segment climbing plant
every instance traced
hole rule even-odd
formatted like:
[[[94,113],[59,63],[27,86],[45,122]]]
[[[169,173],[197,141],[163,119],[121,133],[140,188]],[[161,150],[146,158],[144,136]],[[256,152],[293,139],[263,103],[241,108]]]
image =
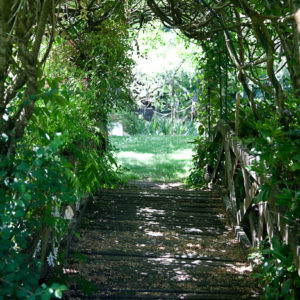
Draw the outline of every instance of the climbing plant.
[[[198,155],[195,159],[199,170],[204,164],[213,164],[216,158],[214,150],[217,146],[211,143],[213,127],[220,118],[226,118],[231,126],[234,121],[236,93],[241,94],[240,125],[240,136],[255,156],[259,157],[253,170],[268,179],[260,188],[255,201],[267,201],[269,193],[273,186],[281,190],[277,204],[283,208],[287,219],[297,224],[299,220],[299,117],[298,102],[300,94],[300,70],[299,37],[294,17],[299,5],[296,0],[285,1],[207,0],[192,1],[174,0],[121,1],[101,0],[62,1],[58,0],[31,1],[27,0],[1,0],[0,5],[0,222],[0,296],[13,299],[61,297],[65,286],[57,284],[47,286],[39,281],[47,271],[47,266],[53,266],[57,261],[59,248],[69,224],[67,211],[79,209],[83,195],[105,185],[113,184],[117,177],[113,158],[108,150],[106,131],[107,115],[114,107],[131,106],[129,89],[132,63],[130,52],[135,34],[131,29],[137,30],[155,18],[160,19],[165,28],[178,28],[187,38],[195,40],[201,48],[197,57],[199,65],[198,96],[198,115],[202,124],[199,130]],[[297,285],[292,276],[289,281],[272,280],[284,291],[282,296],[288,298],[286,291]],[[276,277],[277,272],[272,269],[264,278],[270,282],[270,277]],[[196,180],[201,181],[198,173],[194,172]]]
[[[196,89],[195,78],[196,77],[195,66],[193,63],[193,55],[198,50],[197,46],[180,36],[180,32],[168,29],[156,21],[149,24],[145,24],[138,33],[135,45],[135,56],[134,54],[135,66],[133,73],[132,95],[139,105],[151,103],[160,116],[168,118],[183,118],[190,116],[193,99],[193,95]]]
[[[112,185],[117,180],[115,163],[108,146],[106,128],[106,115],[115,106],[130,105],[128,86],[132,61],[129,56],[131,41],[126,20],[129,6],[121,1],[1,1],[0,24],[1,42],[0,65],[1,72],[0,81],[1,116],[0,199],[0,246],[0,298],[21,299],[49,299],[54,296],[61,298],[66,286],[55,283],[49,286],[41,281],[49,268],[61,263],[58,259],[60,248],[72,218],[81,207],[81,203],[87,193],[105,185]]]
[[[297,153],[299,148],[299,110],[294,106],[299,99],[299,76],[300,72],[299,35],[294,17],[299,5],[298,1],[237,1],[233,0],[223,1],[208,0],[190,1],[171,1],[146,1],[152,10],[166,26],[179,28],[187,36],[196,40],[204,53],[199,61],[199,67],[202,71],[201,78],[206,78],[201,90],[198,114],[202,123],[200,130],[201,137],[197,140],[197,154],[195,158],[195,167],[191,174],[191,182],[204,185],[203,168],[208,165],[214,165],[218,153],[216,145],[212,144],[212,128],[219,118],[227,119],[228,123],[234,128],[236,107],[235,95],[240,94],[239,119],[239,135],[257,160],[257,164],[252,169],[268,180],[257,191],[256,202],[268,201],[270,192],[278,188],[276,205],[283,210],[288,221],[296,225],[299,219],[299,157]],[[266,294],[289,299],[296,297],[290,290],[299,284],[291,279],[285,283],[276,278],[280,268],[286,268],[282,263],[271,268],[261,277],[269,283],[272,276],[272,288],[266,289]],[[276,247],[279,252],[285,247]],[[279,292],[275,294],[273,289],[277,288]],[[261,272],[267,271],[262,267]]]

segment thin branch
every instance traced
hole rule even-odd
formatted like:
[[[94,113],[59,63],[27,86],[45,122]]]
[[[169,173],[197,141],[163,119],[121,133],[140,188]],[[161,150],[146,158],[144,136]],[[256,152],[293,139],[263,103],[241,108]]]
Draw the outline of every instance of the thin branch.
[[[37,30],[35,40],[33,47],[32,53],[31,53],[33,61],[32,63],[34,63],[37,61],[43,37],[44,36],[46,23],[49,15],[49,12],[52,12],[52,4],[55,2],[52,0],[45,0],[39,20],[37,27]]]
[[[55,5],[54,0],[52,0],[52,15],[51,22],[52,28],[51,35],[50,39],[49,44],[42,60],[41,61],[41,65],[44,65],[52,47],[54,41],[56,25]]]

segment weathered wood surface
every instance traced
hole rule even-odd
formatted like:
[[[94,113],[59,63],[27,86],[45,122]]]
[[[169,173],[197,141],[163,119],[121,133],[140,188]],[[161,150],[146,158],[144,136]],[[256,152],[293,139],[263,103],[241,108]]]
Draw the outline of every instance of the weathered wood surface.
[[[217,127],[217,131],[221,133],[226,142],[228,142],[232,151],[242,164],[244,166],[252,166],[256,159],[248,150],[247,148],[243,146],[241,142],[237,137],[235,133],[231,130],[228,124],[221,120],[218,124]],[[262,183],[261,178],[253,171],[249,171],[249,173],[256,182],[260,184]]]
[[[258,203],[258,218],[257,222],[254,221],[254,215],[251,209],[253,208],[253,201],[259,186],[265,182],[265,178],[261,178],[256,172],[245,169],[254,165],[256,159],[241,142],[238,138],[236,134],[224,120],[220,120],[217,126],[214,138],[219,138],[220,134],[223,139],[222,143],[225,146],[221,148],[221,152],[225,152],[227,187],[231,205],[226,205],[228,214],[232,219],[232,226],[239,226],[247,214],[249,215],[249,222],[251,233],[252,245],[257,245],[258,242],[264,238],[264,232],[266,231],[271,239],[277,229],[280,233],[283,241],[288,244],[292,252],[295,265],[300,276],[300,243],[299,224],[288,224],[288,220],[284,219],[284,210],[275,204],[277,200],[276,195],[280,193],[276,186],[273,187],[268,201],[263,203]],[[245,192],[246,197],[239,203],[235,196],[235,189],[233,177],[234,176],[235,166],[232,166],[230,151],[234,154],[236,163],[240,162],[243,175]],[[216,169],[214,169],[213,178],[215,180],[222,153],[219,153]],[[228,196],[224,193],[223,201],[226,203]],[[239,204],[241,209],[237,210],[237,204]],[[255,226],[256,222],[258,224],[257,229]],[[266,230],[263,229],[265,225]]]
[[[133,188],[129,189],[104,191],[95,198],[94,202],[90,202],[86,215],[82,221],[79,240],[72,245],[71,252],[86,255],[86,264],[70,260],[64,267],[65,272],[71,274],[79,274],[93,282],[97,289],[89,298],[80,293],[74,283],[70,282],[70,291],[66,293],[67,299],[246,299],[255,298],[258,294],[256,283],[250,276],[251,270],[246,251],[240,245],[226,219],[225,211],[222,201],[217,192],[210,191],[198,192],[175,189],[169,190]]]

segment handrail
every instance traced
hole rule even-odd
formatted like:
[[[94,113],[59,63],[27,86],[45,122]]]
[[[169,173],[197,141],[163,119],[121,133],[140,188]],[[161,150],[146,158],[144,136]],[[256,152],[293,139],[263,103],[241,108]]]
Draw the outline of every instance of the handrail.
[[[220,163],[225,153],[225,166],[226,190],[223,194],[223,199],[226,203],[226,207],[232,217],[232,225],[236,227],[240,226],[247,216],[249,221],[251,236],[251,242],[254,247],[258,242],[264,238],[264,225],[270,240],[279,231],[283,240],[290,248],[292,252],[295,265],[300,276],[300,245],[298,245],[297,236],[299,233],[297,229],[285,222],[282,212],[276,205],[276,196],[280,191],[274,186],[267,202],[259,202],[256,207],[258,207],[258,227],[254,220],[257,214],[254,210],[255,206],[253,201],[259,186],[265,182],[264,178],[260,176],[254,171],[247,168],[254,165],[256,159],[243,144],[241,140],[237,137],[235,133],[224,120],[220,120],[217,125],[214,140],[221,136],[222,140],[221,149],[217,159],[217,163],[212,174],[212,182],[216,180]],[[234,179],[234,174],[239,163],[242,172],[245,194],[245,198],[241,201],[236,198]]]
[[[220,120],[217,126],[217,131],[222,134],[223,137],[228,140],[229,144],[231,148],[234,153],[243,164],[245,166],[253,166],[253,164],[256,160],[256,158],[254,155],[250,154],[249,150],[242,144],[241,140],[237,137],[235,133],[230,127],[224,120]],[[257,183],[262,184],[262,178],[261,178],[253,171],[248,171],[251,176]]]

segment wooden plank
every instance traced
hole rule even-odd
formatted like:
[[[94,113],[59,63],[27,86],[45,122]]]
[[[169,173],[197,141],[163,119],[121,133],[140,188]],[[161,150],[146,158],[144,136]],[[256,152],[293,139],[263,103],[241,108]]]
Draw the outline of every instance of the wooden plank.
[[[241,141],[237,138],[236,134],[234,133],[226,122],[222,120],[220,120],[217,126],[217,130],[221,133],[224,139],[228,141],[231,148],[234,153],[238,158],[245,168],[247,166],[252,166],[256,159],[255,156],[251,155],[247,148],[243,146]],[[249,171],[249,173],[253,178],[255,180],[260,184],[262,183],[262,179],[254,172],[253,171]]]
[[[297,269],[299,277],[300,275],[300,245],[298,244],[299,236],[299,225],[296,225],[295,227],[288,223],[289,220],[284,217],[285,210],[281,207],[275,206],[276,200],[276,195],[280,193],[280,190],[276,187],[274,187],[271,192],[268,203],[270,210],[271,215],[275,222],[279,231],[280,231],[283,240],[289,247],[293,254],[293,260]]]
[[[236,157],[234,158],[233,171],[232,172],[233,176],[234,176],[237,170],[239,164],[239,160],[238,157]]]
[[[264,236],[263,237],[264,223],[264,212],[266,203],[262,202],[261,201],[258,205],[259,209],[259,215],[258,232],[258,239],[259,241],[263,240]]]
[[[239,136],[240,122],[239,123],[240,107],[240,94],[239,91],[236,95],[236,102],[235,119],[235,130],[236,136]]]
[[[167,214],[153,208],[153,202],[147,196],[152,192],[147,189],[140,195],[146,195],[137,202],[133,193],[131,198],[127,196],[120,205],[127,219],[123,220],[117,201],[109,195],[110,200],[102,201],[102,208],[98,207],[97,203],[91,201],[83,224],[90,225],[96,230],[80,229],[80,238],[73,243],[73,252],[86,255],[86,264],[70,259],[64,266],[64,270],[75,276],[74,270],[83,277],[89,279],[99,289],[96,293],[97,297],[119,299],[119,295],[126,296],[125,290],[135,299],[144,298],[144,294],[140,297],[140,293],[152,295],[152,299],[161,299],[168,293],[174,293],[169,299],[190,298],[185,292],[192,291],[195,295],[194,299],[200,299],[199,295],[206,293],[204,299],[210,299],[210,294],[218,297],[214,299],[226,299],[221,294],[228,293],[231,299],[247,299],[257,294],[256,282],[250,278],[250,266],[246,254],[237,242],[232,231],[224,221],[225,209],[220,207],[213,213],[203,214],[193,201],[190,208],[186,208],[190,201],[186,197],[186,201],[172,202]],[[76,290],[76,285],[69,281],[70,287],[69,291],[74,293],[72,298],[82,299]],[[158,208],[163,208],[168,201],[167,197],[160,197],[161,205],[157,204]],[[235,228],[240,239],[244,240],[245,235],[241,228]],[[186,192],[182,189],[180,198],[185,199]],[[182,210],[187,210],[181,219],[176,216],[181,214]],[[211,193],[207,192],[207,198],[211,199]],[[143,210],[145,214],[136,214]]]
[[[269,241],[271,246],[271,249],[273,249],[272,243],[272,239],[274,235],[274,227],[272,217],[269,210],[267,205],[266,204],[264,211],[264,216],[266,225],[266,229],[269,237]]]
[[[254,197],[257,190],[258,186],[256,182],[250,183],[250,179],[244,167],[242,167],[242,171],[244,180],[244,185],[246,196],[246,198],[244,199],[242,207],[239,209],[238,214],[238,218],[240,222],[242,222],[249,209],[253,202]]]
[[[224,202],[227,216],[232,227],[234,226],[234,217],[232,213],[232,204],[227,194],[227,192],[222,194],[223,201]]]
[[[300,252],[300,245],[297,243],[299,235],[299,231],[298,227],[289,226],[280,213],[275,211],[273,207],[272,208],[272,214],[275,220],[277,227],[278,228],[280,232],[284,242],[289,246],[293,254],[293,260],[295,264],[299,277],[300,275],[300,258],[299,260]]]
[[[236,236],[242,245],[247,249],[249,249],[251,247],[251,243],[248,238],[245,232],[241,226],[235,226],[234,229]]]
[[[253,213],[252,209],[249,214],[249,219],[250,229],[252,241],[252,246],[257,246],[258,241],[257,237],[257,233],[254,221]]]
[[[281,213],[278,207],[274,205],[276,202],[276,197],[274,191],[277,187],[274,187],[273,194],[268,201],[270,207],[274,213],[277,217],[277,225],[281,233],[283,240],[289,245],[291,250],[293,254],[293,259],[297,269],[300,277],[300,246],[297,241],[297,237],[299,234],[299,229],[290,230],[289,225],[282,221]],[[256,159],[255,156],[251,155],[247,148],[243,146],[241,141],[238,139],[237,135],[233,132],[228,124],[224,120],[220,120],[216,128],[218,132],[220,132],[224,139],[229,144],[231,149],[238,158],[242,164],[242,167],[253,166]],[[259,204],[259,226],[257,235],[260,241],[263,237],[263,223],[265,218],[267,224],[267,229],[271,233],[272,231],[270,223],[271,217],[268,212],[264,212],[265,206],[264,202],[263,204]],[[260,177],[253,171],[247,171],[254,180],[255,180],[258,185],[260,185],[264,182],[264,178]],[[252,227],[251,231],[252,235],[252,242],[254,242],[255,235],[255,231],[253,221],[253,215],[249,220]],[[241,211],[238,217],[238,223],[242,218],[242,214],[246,212]],[[248,199],[247,204],[251,205],[251,201]],[[266,218],[263,217],[266,213]],[[248,197],[251,198],[249,193]],[[246,191],[248,190],[246,187]],[[277,193],[280,191],[276,191]]]
[[[234,216],[234,220],[233,220],[236,225],[240,225],[239,224],[237,217],[237,210],[236,197],[232,171],[233,170],[232,166],[230,150],[228,141],[225,139],[224,145],[226,162],[227,183],[227,184],[230,195],[230,199],[232,207],[232,215]]]

